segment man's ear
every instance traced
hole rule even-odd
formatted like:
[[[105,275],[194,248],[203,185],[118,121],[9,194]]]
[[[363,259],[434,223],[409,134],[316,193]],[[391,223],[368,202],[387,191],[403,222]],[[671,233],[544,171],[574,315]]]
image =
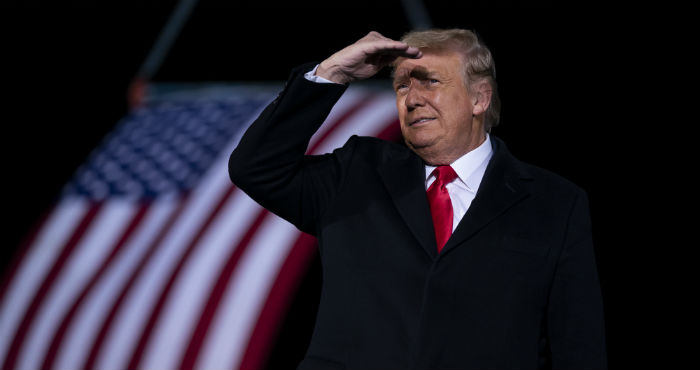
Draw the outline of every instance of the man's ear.
[[[492,93],[492,88],[490,84],[486,81],[482,81],[477,83],[474,87],[472,100],[473,106],[473,115],[479,115],[485,113],[489,106],[491,101]]]

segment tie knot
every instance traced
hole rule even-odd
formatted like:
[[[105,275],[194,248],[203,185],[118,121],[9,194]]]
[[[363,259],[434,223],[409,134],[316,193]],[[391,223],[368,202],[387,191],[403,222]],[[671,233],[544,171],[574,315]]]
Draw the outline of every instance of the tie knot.
[[[445,185],[451,182],[458,177],[452,166],[446,165],[436,167],[433,171],[433,175],[436,177],[436,181],[440,184]]]

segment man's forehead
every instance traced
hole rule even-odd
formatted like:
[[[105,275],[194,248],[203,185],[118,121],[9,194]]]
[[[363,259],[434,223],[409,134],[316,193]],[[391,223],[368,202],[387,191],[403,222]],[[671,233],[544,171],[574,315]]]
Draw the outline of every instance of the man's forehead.
[[[408,61],[398,65],[394,73],[395,77],[404,77],[416,74],[424,75],[430,73],[431,69],[428,67],[423,65],[412,63]]]
[[[443,75],[447,73],[444,69],[445,66],[440,66],[432,61],[422,60],[405,59],[404,61],[400,61],[393,72],[393,76],[394,80],[413,78],[420,78],[418,79],[430,78],[430,76]]]
[[[393,74],[395,78],[401,76],[405,77],[414,74],[421,74],[421,75],[437,73],[446,73],[453,68],[459,66],[461,61],[459,54],[449,51],[443,51],[445,52],[438,53],[432,52],[424,53],[424,56],[418,59],[402,58],[397,60]]]

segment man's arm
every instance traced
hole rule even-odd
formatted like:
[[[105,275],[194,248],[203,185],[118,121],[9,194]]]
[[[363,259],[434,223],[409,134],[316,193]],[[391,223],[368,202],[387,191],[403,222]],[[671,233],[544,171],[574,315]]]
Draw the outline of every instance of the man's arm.
[[[596,265],[592,238],[587,196],[581,191],[572,208],[568,222],[567,240],[559,258],[549,301],[548,318],[548,329],[552,354],[552,367],[556,369],[606,369],[607,367],[602,298]]]
[[[375,32],[371,32],[366,36],[320,63],[316,75],[337,83],[333,84],[314,83],[304,78],[303,74],[312,69],[314,65],[306,65],[295,70],[280,95],[263,112],[247,131],[229,158],[229,173],[233,182],[264,207],[293,223],[302,230],[312,233],[316,218],[332,195],[340,180],[342,172],[338,164],[342,162],[341,157],[349,151],[336,151],[333,155],[319,156],[304,156],[309,141],[344,91],[347,83],[372,76],[398,56],[416,58],[422,56],[419,51],[403,43],[386,38]]]
[[[310,64],[295,69],[282,92],[261,114],[248,129],[229,158],[229,174],[233,183],[268,210],[291,222],[304,231],[311,233],[318,202],[312,199],[322,197],[323,191],[319,190],[309,192],[309,185],[321,181],[331,188],[337,173],[332,161],[326,160],[329,156],[312,157],[304,155],[311,137],[323,122],[336,102],[347,88],[343,85],[314,83],[304,79],[303,74],[314,66]]]

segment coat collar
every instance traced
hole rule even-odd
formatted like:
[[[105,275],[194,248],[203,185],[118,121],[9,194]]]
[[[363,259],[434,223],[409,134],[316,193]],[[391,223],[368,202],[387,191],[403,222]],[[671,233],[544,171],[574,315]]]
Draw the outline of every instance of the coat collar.
[[[442,257],[464,242],[511,207],[529,195],[528,184],[532,178],[522,164],[511,155],[503,141],[491,135],[494,153],[488,165],[481,184],[468,211],[462,219],[440,254]],[[431,258],[437,258],[437,249],[432,221],[425,189],[425,172],[423,160],[407,148],[393,145],[387,151],[378,167],[379,174],[388,190],[397,209],[413,234]]]

